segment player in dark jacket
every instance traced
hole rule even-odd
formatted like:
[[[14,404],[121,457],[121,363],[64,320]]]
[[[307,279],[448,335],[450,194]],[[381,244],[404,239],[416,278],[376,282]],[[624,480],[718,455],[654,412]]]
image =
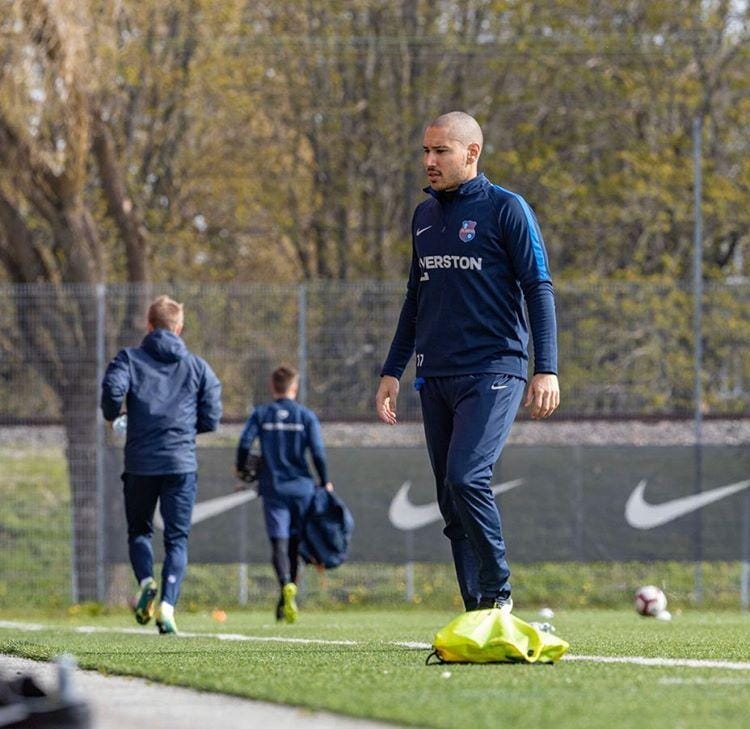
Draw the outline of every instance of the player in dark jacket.
[[[262,459],[259,475],[259,494],[262,498],[267,533],[272,547],[272,562],[279,581],[281,592],[276,611],[277,620],[295,621],[298,616],[296,579],[299,559],[298,548],[304,525],[304,519],[312,501],[316,486],[305,456],[309,450],[319,478],[317,486],[332,491],[334,486],[328,479],[326,459],[319,422],[315,414],[295,401],[299,384],[299,373],[290,366],[281,366],[272,372],[271,381],[272,402],[256,407],[247,421],[240,438],[235,465],[239,476],[243,473],[253,441],[259,440]]]
[[[416,351],[416,372],[428,449],[437,485],[438,500],[446,525],[444,531],[450,540],[459,586],[467,610],[491,607],[512,610],[511,590],[500,517],[490,486],[493,465],[499,457],[523,395],[528,368],[528,331],[523,303],[528,309],[534,345],[534,373],[527,390],[524,405],[530,407],[532,418],[547,418],[559,405],[554,297],[544,243],[533,211],[521,196],[491,183],[477,168],[484,138],[477,122],[464,112],[451,112],[435,119],[425,130],[423,149],[430,198],[416,208],[412,222],[413,254],[406,296],[390,351],[382,369],[376,400],[377,415],[386,423],[395,424],[399,381],[411,356]]]
[[[110,363],[103,378],[101,405],[105,420],[114,421],[124,408],[127,414],[127,431],[123,480],[130,560],[140,587],[135,606],[136,621],[144,625],[154,616],[158,586],[153,576],[153,516],[158,499],[164,526],[165,556],[162,573],[161,599],[156,620],[159,633],[177,633],[174,612],[188,560],[187,544],[197,486],[196,434],[217,430],[222,412],[220,382],[208,364],[188,350],[180,336],[183,325],[183,306],[163,295],[152,303],[148,312],[148,334],[139,347],[122,349]]]

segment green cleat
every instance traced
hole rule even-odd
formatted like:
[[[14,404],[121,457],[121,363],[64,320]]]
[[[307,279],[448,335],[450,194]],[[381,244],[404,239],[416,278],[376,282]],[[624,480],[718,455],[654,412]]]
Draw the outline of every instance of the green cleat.
[[[156,619],[156,625],[160,634],[177,634],[178,632],[174,616],[169,616],[169,617],[159,614]]]
[[[295,584],[290,582],[285,585],[282,589],[283,603],[283,615],[286,622],[291,623],[295,622],[298,616],[299,611],[296,602],[295,598],[297,594],[297,588]]]
[[[148,623],[154,615],[155,609],[155,603],[158,587],[156,581],[152,578],[149,582],[144,585],[139,591],[136,596],[136,601],[134,609],[136,621],[140,624],[144,625]]]

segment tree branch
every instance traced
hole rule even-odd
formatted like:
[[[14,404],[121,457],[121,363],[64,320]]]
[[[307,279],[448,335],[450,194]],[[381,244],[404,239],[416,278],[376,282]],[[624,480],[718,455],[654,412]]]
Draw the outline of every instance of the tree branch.
[[[118,163],[114,140],[111,131],[100,115],[96,113],[92,149],[97,162],[102,186],[107,202],[108,213],[115,222],[125,245],[128,280],[135,283],[141,283],[149,280],[149,273],[147,232],[130,195],[128,193],[121,167]]]

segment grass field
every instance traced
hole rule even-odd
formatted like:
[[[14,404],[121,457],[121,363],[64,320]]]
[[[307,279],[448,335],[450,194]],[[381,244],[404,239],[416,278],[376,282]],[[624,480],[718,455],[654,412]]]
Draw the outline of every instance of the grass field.
[[[554,667],[515,665],[424,666],[433,634],[456,614],[459,599],[450,565],[414,565],[414,606],[404,604],[404,565],[346,565],[321,577],[310,570],[306,581],[307,605],[297,625],[278,625],[269,618],[276,589],[269,564],[249,566],[249,602],[265,606],[261,612],[237,610],[237,565],[190,565],[178,614],[181,637],[159,637],[153,628],[139,628],[125,610],[97,604],[70,607],[70,500],[62,452],[4,451],[0,455],[0,651],[45,660],[67,651],[73,653],[83,667],[202,689],[417,726],[444,727],[580,727],[697,728],[750,726],[750,615],[731,611],[738,605],[739,563],[704,563],[704,611],[693,607],[693,565],[680,563],[513,564],[514,596],[521,619],[536,620],[536,613],[523,606],[552,605],[557,633],[571,643],[571,653]],[[631,608],[633,589],[648,582],[663,586],[676,619],[669,623],[639,618]],[[127,565],[118,570],[123,596],[136,588]],[[226,623],[215,622],[207,609],[217,605],[229,611]],[[39,610],[19,610],[22,605],[38,606]]]
[[[230,612],[226,621],[218,624],[208,613],[179,613],[180,637],[158,636],[152,627],[141,628],[124,612],[93,616],[74,611],[65,618],[4,612],[0,617],[0,651],[45,660],[67,651],[75,654],[81,666],[110,673],[140,676],[156,681],[412,725],[436,727],[608,727],[667,728],[748,727],[750,712],[750,617],[738,613],[685,611],[669,623],[639,617],[633,611],[589,610],[559,611],[553,621],[558,634],[571,643],[570,655],[555,665],[472,665],[424,666],[432,636],[454,613],[417,608],[397,610],[304,611],[298,624],[277,626],[268,612]],[[518,617],[535,620],[535,612],[517,609]],[[634,662],[636,658],[654,659],[649,664]]]

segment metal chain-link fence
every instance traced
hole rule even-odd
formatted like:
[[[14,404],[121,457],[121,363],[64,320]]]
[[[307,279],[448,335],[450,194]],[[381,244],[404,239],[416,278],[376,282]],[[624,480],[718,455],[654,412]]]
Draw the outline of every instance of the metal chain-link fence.
[[[365,283],[320,282],[304,285],[198,285],[0,286],[0,424],[65,422],[64,407],[74,404],[65,391],[86,381],[90,391],[96,370],[122,347],[137,345],[144,334],[145,309],[156,294],[167,293],[186,304],[185,340],[190,348],[208,360],[222,380],[226,422],[241,421],[253,401],[266,397],[268,373],[281,361],[297,364],[304,373],[303,399],[323,420],[368,421],[373,417],[372,402],[380,368],[388,350],[403,299],[404,283],[375,282]],[[692,326],[692,291],[688,285],[626,282],[588,283],[564,282],[556,286],[562,402],[557,417],[590,418],[684,417],[693,413],[694,336]],[[750,416],[750,282],[708,284],[704,290],[703,412],[708,415]],[[419,420],[418,398],[406,385],[401,402],[401,420]],[[403,382],[409,385],[413,371],[410,364]]]
[[[100,380],[107,362],[123,346],[137,345],[143,337],[146,307],[154,297],[165,292],[186,304],[185,338],[189,348],[208,360],[223,382],[225,422],[242,422],[253,404],[266,398],[269,372],[282,361],[298,365],[303,375],[301,399],[325,421],[372,421],[374,391],[403,300],[404,284],[320,282],[306,285],[59,285],[0,285],[0,425],[61,425],[65,433],[64,449],[37,449],[33,442],[0,449],[0,551],[4,557],[0,577],[0,599],[18,602],[26,589],[45,594],[50,603],[104,598],[109,578],[105,568],[103,522],[105,432],[97,409]],[[693,411],[694,337],[692,327],[693,295],[688,285],[620,282],[602,284],[563,282],[556,286],[562,402],[557,418],[688,417]],[[750,282],[707,284],[703,299],[703,413],[743,417],[750,413]],[[406,373],[398,410],[401,420],[419,420],[418,399],[409,384],[413,371]]]

